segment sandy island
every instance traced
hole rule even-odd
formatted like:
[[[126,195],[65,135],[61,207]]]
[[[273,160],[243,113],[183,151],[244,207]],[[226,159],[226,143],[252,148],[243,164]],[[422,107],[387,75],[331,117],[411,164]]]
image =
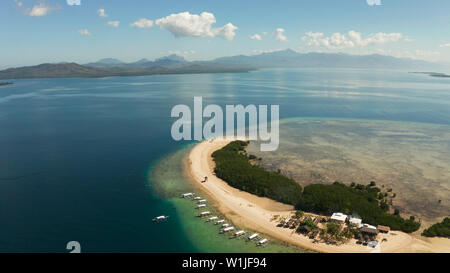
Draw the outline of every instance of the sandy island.
[[[388,234],[381,234],[377,236],[380,243],[380,247],[375,249],[356,244],[356,240],[351,240],[347,243],[338,246],[315,242],[303,235],[297,234],[294,230],[277,227],[277,222],[272,220],[274,215],[284,216],[289,218],[295,210],[292,206],[283,204],[270,199],[256,196],[231,187],[227,183],[215,176],[213,169],[215,164],[210,154],[231,142],[231,140],[208,140],[197,144],[191,151],[188,158],[188,168],[189,174],[195,185],[210,196],[216,203],[219,211],[223,214],[236,225],[250,229],[304,249],[320,252],[342,253],[399,252],[446,252],[450,253],[450,239],[442,238],[429,238],[418,236],[414,236],[398,231],[392,231]],[[204,183],[200,183],[206,175],[208,177],[208,181]],[[385,237],[387,241],[382,242]]]

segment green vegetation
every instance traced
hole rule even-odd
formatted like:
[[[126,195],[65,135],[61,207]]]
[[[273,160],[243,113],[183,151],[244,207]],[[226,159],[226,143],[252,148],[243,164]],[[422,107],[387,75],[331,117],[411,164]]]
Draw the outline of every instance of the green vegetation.
[[[443,237],[450,238],[450,218],[446,217],[441,223],[437,223],[428,228],[423,231],[422,235],[428,237]]]
[[[405,232],[413,232],[419,229],[420,225],[414,218],[403,219],[396,209],[394,215],[388,213],[390,208],[386,198],[387,194],[381,192],[373,181],[368,185],[357,184],[353,183],[349,187],[337,181],[331,185],[317,184],[306,186],[302,192],[302,187],[293,180],[281,175],[281,171],[271,172],[251,164],[245,150],[249,142],[239,141],[233,141],[221,149],[216,151],[212,155],[216,163],[215,172],[217,176],[225,181],[231,186],[256,195],[266,197],[288,204],[295,205],[298,210],[329,215],[338,211],[348,214],[359,214],[364,222],[373,225],[385,225],[394,230],[401,230]],[[348,237],[353,231],[349,230],[345,232]],[[302,213],[297,211],[296,216],[301,217]],[[391,192],[392,188],[386,191]]]
[[[270,198],[283,203],[294,205],[298,203],[301,196],[302,187],[293,180],[274,172],[265,171],[262,167],[251,165],[245,151],[248,143],[243,141],[234,141],[212,154],[216,164],[215,171],[216,175],[227,182],[231,186],[256,195]]]
[[[388,214],[389,206],[385,201],[378,202],[377,197],[380,189],[375,187],[363,186],[359,184],[354,187],[349,187],[336,181],[333,185],[314,184],[305,187],[299,203],[296,205],[297,209],[319,213],[328,214],[339,211],[349,214],[356,213],[360,215],[364,222],[373,225],[383,225],[391,227],[394,230],[401,230],[405,232],[414,232],[420,227],[420,223],[416,222],[411,219],[406,220],[397,215]]]
[[[335,237],[337,237],[339,235],[340,229],[340,225],[336,223],[332,222],[328,222],[326,225],[326,229],[327,233]]]
[[[300,225],[301,226],[305,226],[309,227],[311,231],[317,230],[318,228],[318,227],[313,221],[311,218],[308,218],[304,220]]]
[[[304,216],[304,212],[300,210],[297,210],[294,217],[298,219]]]

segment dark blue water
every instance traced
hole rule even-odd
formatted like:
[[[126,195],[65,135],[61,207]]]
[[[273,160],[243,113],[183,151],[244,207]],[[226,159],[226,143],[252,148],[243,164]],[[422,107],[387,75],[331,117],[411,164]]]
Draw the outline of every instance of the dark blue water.
[[[35,79],[14,81],[14,85],[0,87],[0,252],[65,252],[66,242],[74,240],[79,241],[84,252],[184,252],[197,251],[194,245],[185,238],[179,220],[175,218],[162,225],[154,225],[150,219],[162,213],[175,215],[174,206],[153,194],[147,176],[148,168],[164,155],[186,144],[171,140],[170,129],[173,120],[170,116],[170,109],[177,104],[193,105],[193,96],[203,96],[203,104],[280,104],[280,118],[297,117],[334,117],[410,121],[450,124],[450,80],[399,71],[339,70],[298,69],[294,70],[277,69],[240,74],[173,75],[94,79]]]

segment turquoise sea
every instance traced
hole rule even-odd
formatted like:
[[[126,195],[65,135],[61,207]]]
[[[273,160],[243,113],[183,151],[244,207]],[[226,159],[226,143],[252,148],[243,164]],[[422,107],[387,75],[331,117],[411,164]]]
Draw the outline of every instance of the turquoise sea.
[[[216,227],[196,218],[192,202],[177,197],[180,192],[192,190],[184,177],[181,161],[193,143],[173,141],[170,135],[170,128],[174,119],[170,117],[171,108],[177,104],[193,105],[193,96],[202,96],[204,105],[211,104],[279,104],[281,118],[346,118],[441,124],[450,125],[450,79],[392,70],[320,69],[272,69],[240,74],[168,75],[137,77],[120,77],[96,79],[38,79],[14,80],[14,84],[0,87],[0,252],[67,252],[66,245],[68,241],[79,241],[83,252],[295,252],[302,251],[275,242],[264,248],[257,248],[253,244],[219,235]],[[170,215],[169,221],[155,225],[151,219],[161,214]]]

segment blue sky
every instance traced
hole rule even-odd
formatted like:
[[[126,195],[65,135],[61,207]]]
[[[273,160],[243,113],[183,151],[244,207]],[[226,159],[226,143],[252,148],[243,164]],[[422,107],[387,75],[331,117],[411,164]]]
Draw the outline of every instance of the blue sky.
[[[81,5],[68,5],[66,0],[2,0],[0,4],[1,67],[32,65],[45,62],[73,61],[83,63],[109,57],[117,58],[126,61],[135,61],[142,58],[152,59],[172,53],[183,55],[190,60],[200,60],[240,54],[248,55],[290,48],[300,52],[342,52],[354,54],[370,54],[375,53],[435,61],[450,62],[450,0],[382,0],[380,5],[370,5],[366,2],[381,0],[293,0],[288,1],[242,0],[217,1],[213,0],[168,0],[164,1],[130,0],[81,0]]]

